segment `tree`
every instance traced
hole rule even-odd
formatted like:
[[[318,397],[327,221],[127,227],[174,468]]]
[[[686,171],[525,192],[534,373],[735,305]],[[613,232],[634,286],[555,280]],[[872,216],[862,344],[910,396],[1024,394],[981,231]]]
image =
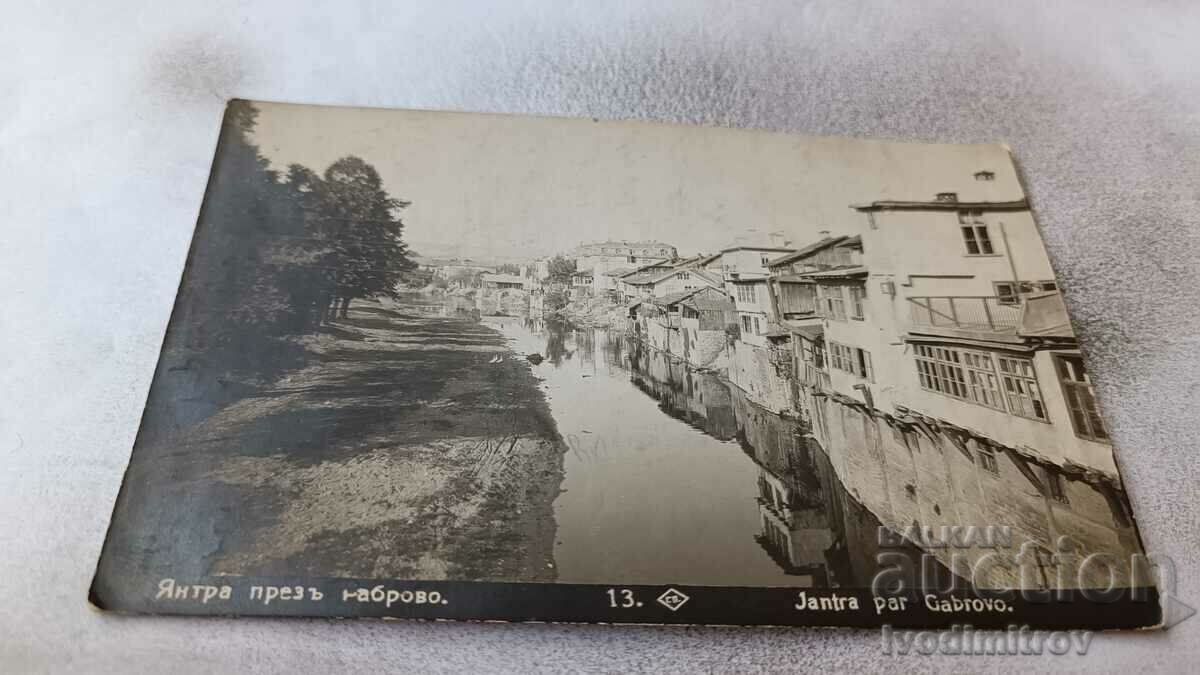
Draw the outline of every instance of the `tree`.
[[[336,161],[327,168],[320,180],[313,221],[313,237],[324,245],[319,264],[328,272],[325,317],[346,316],[351,300],[357,298],[395,296],[402,278],[418,266],[409,258],[407,245],[402,240],[403,224],[397,214],[411,203],[390,197],[382,186],[382,181],[375,168],[358,157],[348,156]]]
[[[567,258],[561,255],[556,255],[548,261],[548,280],[555,283],[569,284],[572,276],[576,271],[576,263],[574,259]]]

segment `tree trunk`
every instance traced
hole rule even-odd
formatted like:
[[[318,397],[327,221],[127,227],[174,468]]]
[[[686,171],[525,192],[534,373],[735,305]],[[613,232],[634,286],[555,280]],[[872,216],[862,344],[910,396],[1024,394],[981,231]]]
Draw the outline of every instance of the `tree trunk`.
[[[340,317],[344,319],[347,318],[348,313],[348,309],[352,298],[346,297],[342,298],[340,310]]]

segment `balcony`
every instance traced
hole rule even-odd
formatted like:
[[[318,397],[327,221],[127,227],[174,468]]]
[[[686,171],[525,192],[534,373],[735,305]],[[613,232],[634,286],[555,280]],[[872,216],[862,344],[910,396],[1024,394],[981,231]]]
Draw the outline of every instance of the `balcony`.
[[[998,334],[1016,336],[1021,316],[1021,303],[995,296],[926,296],[908,298],[912,328],[918,332],[925,332],[929,330],[971,333]]]

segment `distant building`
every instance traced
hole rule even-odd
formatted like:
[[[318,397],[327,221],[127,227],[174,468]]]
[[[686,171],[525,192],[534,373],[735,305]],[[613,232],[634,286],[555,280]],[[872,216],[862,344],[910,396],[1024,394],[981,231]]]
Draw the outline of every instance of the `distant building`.
[[[723,284],[720,276],[698,265],[702,258],[699,257],[670,263],[659,263],[647,266],[635,273],[622,276],[618,280],[618,292],[627,301],[639,298],[651,298],[703,288],[723,289]]]
[[[593,272],[589,270],[580,270],[571,275],[571,287],[574,295],[578,297],[588,297],[593,295],[595,291],[595,277]]]
[[[484,273],[481,277],[481,283],[484,288],[497,289],[525,289],[526,279],[522,276],[510,274]]]
[[[651,263],[675,260],[678,256],[676,247],[656,241],[606,241],[580,245],[573,252],[577,270],[593,273],[592,291],[599,293],[617,289],[615,278],[609,274],[619,268],[635,268]]]

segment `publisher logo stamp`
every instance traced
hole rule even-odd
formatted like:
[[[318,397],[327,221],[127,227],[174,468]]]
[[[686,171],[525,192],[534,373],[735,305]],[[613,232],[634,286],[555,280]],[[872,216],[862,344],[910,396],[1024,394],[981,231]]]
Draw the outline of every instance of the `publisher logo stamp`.
[[[672,611],[676,611],[682,607],[690,598],[685,594],[671,587],[657,598],[657,602]]]

